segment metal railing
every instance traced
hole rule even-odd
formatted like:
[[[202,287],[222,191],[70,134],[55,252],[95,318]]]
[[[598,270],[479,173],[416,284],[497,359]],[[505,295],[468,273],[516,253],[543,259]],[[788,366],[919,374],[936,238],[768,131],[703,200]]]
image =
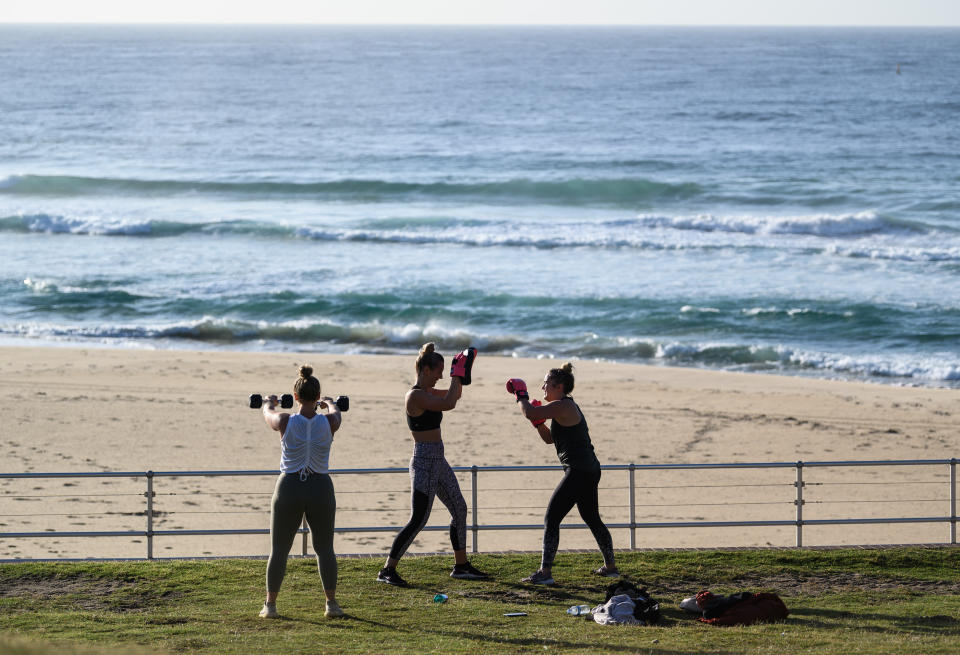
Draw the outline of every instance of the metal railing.
[[[803,530],[805,526],[916,523],[948,523],[948,544],[956,544],[957,504],[957,458],[952,459],[730,463],[700,464],[619,464],[601,466],[603,471],[627,471],[629,476],[629,522],[606,523],[608,528],[628,529],[630,549],[636,549],[636,530],[641,529],[710,528],[730,527],[794,526],[796,531],[795,547],[803,547]],[[791,469],[795,469],[795,517],[781,520],[683,521],[640,522],[636,521],[636,472],[747,469]],[[937,516],[804,519],[805,469],[842,467],[948,467],[948,512]],[[269,534],[269,529],[185,529],[159,530],[155,528],[156,512],[154,508],[155,482],[159,478],[200,477],[277,476],[277,470],[187,471],[24,473],[0,473],[0,479],[107,478],[145,478],[145,530],[0,532],[0,539],[87,537],[142,537],[146,539],[147,559],[154,559],[154,537],[213,535],[256,535]],[[456,473],[470,473],[471,494],[469,530],[472,534],[472,552],[478,552],[479,531],[542,530],[542,524],[479,524],[479,473],[555,471],[562,470],[560,466],[548,466],[484,466],[452,467]],[[380,474],[408,474],[407,468],[355,468],[330,470],[332,476]],[[385,525],[336,527],[336,533],[395,532],[401,525]],[[308,528],[305,523],[299,530],[302,536],[302,554],[306,556]],[[586,524],[564,523],[561,527],[568,529],[585,529]],[[424,531],[446,531],[448,526],[425,526]]]

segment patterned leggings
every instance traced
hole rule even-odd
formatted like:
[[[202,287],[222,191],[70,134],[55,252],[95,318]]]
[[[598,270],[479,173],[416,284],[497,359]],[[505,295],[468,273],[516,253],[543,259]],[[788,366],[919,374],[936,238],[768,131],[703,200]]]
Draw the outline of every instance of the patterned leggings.
[[[563,519],[575,505],[584,521],[589,527],[597,543],[606,565],[611,568],[615,567],[612,539],[609,531],[600,518],[598,504],[598,489],[601,473],[599,468],[582,470],[568,468],[563,478],[555,490],[549,502],[545,518],[545,525],[541,568],[551,568],[559,545],[560,524]]]
[[[411,487],[411,516],[407,524],[395,538],[389,556],[396,560],[400,559],[426,524],[431,512],[434,498],[439,498],[449,511],[452,518],[450,525],[450,539],[454,551],[466,549],[466,521],[467,507],[456,476],[444,457],[444,451],[442,442],[434,443],[416,443],[410,465]]]

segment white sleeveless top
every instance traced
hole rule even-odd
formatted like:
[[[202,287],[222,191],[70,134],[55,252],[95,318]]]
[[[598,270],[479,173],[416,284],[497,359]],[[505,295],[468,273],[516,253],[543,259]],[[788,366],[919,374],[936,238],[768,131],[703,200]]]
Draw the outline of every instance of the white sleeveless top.
[[[327,416],[319,413],[310,420],[299,414],[291,414],[288,420],[286,428],[281,440],[281,472],[286,473],[303,473],[308,470],[314,473],[328,473],[328,462],[333,436]]]

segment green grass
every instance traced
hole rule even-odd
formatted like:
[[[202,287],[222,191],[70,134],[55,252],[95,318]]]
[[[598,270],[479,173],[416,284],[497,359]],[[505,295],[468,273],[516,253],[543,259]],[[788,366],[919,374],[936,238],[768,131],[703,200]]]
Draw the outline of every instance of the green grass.
[[[79,655],[107,652],[290,653],[388,653],[567,652],[600,653],[960,653],[960,549],[945,547],[862,550],[764,550],[619,553],[620,569],[642,583],[661,604],[664,619],[659,626],[603,627],[588,619],[565,615],[568,605],[601,603],[607,582],[589,573],[599,562],[596,554],[561,554],[553,571],[558,584],[555,588],[531,587],[517,582],[537,567],[536,555],[477,555],[472,562],[496,575],[491,583],[449,579],[450,557],[408,557],[399,570],[413,585],[403,590],[374,582],[379,559],[342,559],[338,599],[349,616],[338,620],[325,619],[323,598],[314,560],[292,559],[279,600],[280,620],[262,620],[256,616],[263,602],[264,560],[214,560],[210,561],[22,563],[0,565],[0,653]],[[744,590],[777,592],[791,611],[786,622],[746,627],[718,628],[702,624],[676,608],[678,601],[704,587],[721,594]],[[433,603],[436,591],[449,595],[447,603]],[[507,619],[505,612],[527,611],[527,616]]]

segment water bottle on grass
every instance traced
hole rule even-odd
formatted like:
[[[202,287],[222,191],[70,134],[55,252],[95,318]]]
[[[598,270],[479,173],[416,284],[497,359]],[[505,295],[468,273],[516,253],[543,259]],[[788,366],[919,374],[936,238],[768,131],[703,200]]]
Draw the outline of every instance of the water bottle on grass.
[[[592,613],[588,605],[575,605],[567,609],[566,613],[573,616],[578,616]]]

